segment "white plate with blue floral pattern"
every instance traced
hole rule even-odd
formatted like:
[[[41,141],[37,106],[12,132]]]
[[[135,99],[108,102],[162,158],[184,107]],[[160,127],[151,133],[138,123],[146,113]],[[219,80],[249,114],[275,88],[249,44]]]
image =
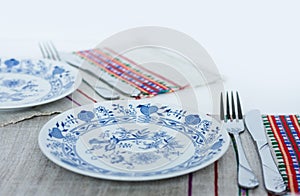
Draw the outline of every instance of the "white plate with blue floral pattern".
[[[76,90],[80,84],[82,79],[80,73],[75,69],[65,63],[41,59],[22,59],[22,60],[11,58],[0,58],[0,109],[2,110],[17,109],[35,106],[55,101],[64,97]]]
[[[201,115],[180,109],[180,107],[161,104],[148,103],[144,101],[133,100],[131,101],[111,101],[78,107],[65,112],[55,117],[45,124],[41,130],[39,136],[39,146],[43,153],[53,162],[62,167],[77,173],[93,177],[105,179],[127,181],[139,181],[154,180],[168,178],[186,174],[198,170],[211,164],[222,156],[228,148],[230,140],[228,134],[221,129],[219,123],[206,115]]]

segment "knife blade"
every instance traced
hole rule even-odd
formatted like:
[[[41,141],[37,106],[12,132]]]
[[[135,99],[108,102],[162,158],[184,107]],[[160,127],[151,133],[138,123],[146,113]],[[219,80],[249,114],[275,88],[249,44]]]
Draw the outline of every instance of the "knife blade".
[[[260,157],[263,175],[264,183],[266,190],[274,194],[280,194],[285,192],[286,190],[286,186],[273,158],[271,152],[268,142],[265,129],[263,123],[261,114],[259,110],[252,110],[245,114],[245,123],[247,128],[256,144],[258,151]]]

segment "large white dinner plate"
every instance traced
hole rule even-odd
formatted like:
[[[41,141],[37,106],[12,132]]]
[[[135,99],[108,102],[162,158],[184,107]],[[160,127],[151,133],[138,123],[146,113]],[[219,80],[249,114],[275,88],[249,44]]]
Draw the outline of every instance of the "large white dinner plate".
[[[80,84],[82,79],[78,71],[72,67],[62,62],[53,61],[41,59],[26,59],[4,58],[0,58],[0,109],[3,110],[16,109],[30,107],[39,105],[55,101],[64,97],[76,90]]]
[[[201,115],[189,112],[178,107],[152,103],[143,101],[132,100],[130,101],[111,101],[82,106],[67,111],[55,117],[45,124],[41,130],[38,139],[40,148],[45,155],[52,161],[60,166],[77,173],[98,178],[114,180],[130,181],[151,180],[161,179],[173,177],[185,174],[198,170],[209,165],[220,158],[227,151],[229,144],[229,135],[220,128],[220,124],[205,115]]]

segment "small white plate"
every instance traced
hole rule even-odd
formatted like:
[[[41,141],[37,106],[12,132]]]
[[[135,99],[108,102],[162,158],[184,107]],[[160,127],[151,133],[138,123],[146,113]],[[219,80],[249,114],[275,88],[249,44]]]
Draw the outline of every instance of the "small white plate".
[[[93,177],[105,179],[127,181],[155,180],[173,177],[189,173],[198,170],[211,164],[222,156],[228,148],[230,141],[227,133],[220,129],[220,124],[215,121],[208,116],[191,113],[176,106],[170,106],[163,104],[156,104],[148,102],[135,100],[129,101],[118,101],[97,103],[90,105],[81,106],[67,111],[57,116],[44,125],[39,134],[39,146],[43,153],[52,161],[60,166],[77,173]]]
[[[78,71],[74,68],[62,62],[59,62],[41,59],[22,59],[22,60],[11,58],[10,59],[4,58],[0,59],[0,110],[18,109],[35,106],[55,101],[64,97],[76,90],[80,84],[82,79]]]

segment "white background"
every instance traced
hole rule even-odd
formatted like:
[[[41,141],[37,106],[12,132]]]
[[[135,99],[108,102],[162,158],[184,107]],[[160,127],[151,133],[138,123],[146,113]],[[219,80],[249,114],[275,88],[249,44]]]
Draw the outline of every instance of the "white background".
[[[63,0],[39,1],[35,0],[17,1],[11,0],[9,1],[1,1],[0,16],[0,55],[13,55],[17,51],[22,51],[24,55],[33,55],[33,50],[39,51],[35,44],[34,49],[24,43],[37,43],[44,40],[51,40],[61,49],[68,50],[74,47],[92,47],[111,35],[120,31],[135,27],[152,25],[172,28],[187,34],[199,42],[208,52],[214,60],[225,79],[224,86],[229,90],[238,90],[245,110],[256,108],[260,109],[264,113],[300,113],[300,107],[299,75],[300,57],[300,1],[257,0],[245,1],[190,1],[156,0],[146,1],[136,0],[118,1],[114,0],[100,1],[75,1]],[[13,44],[6,48],[7,43],[23,43],[21,48]]]

